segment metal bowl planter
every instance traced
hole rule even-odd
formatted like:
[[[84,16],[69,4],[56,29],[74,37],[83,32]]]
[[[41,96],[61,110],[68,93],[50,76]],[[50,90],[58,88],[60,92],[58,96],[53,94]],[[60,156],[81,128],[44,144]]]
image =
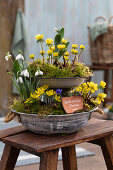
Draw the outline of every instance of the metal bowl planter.
[[[81,84],[88,78],[90,77],[77,77],[63,78],[48,78],[36,77],[37,81],[39,81],[39,86],[42,86],[46,84],[49,85],[49,88],[68,88],[77,87]]]
[[[67,134],[75,132],[79,130],[85,126],[90,118],[92,112],[93,112],[98,109],[96,108],[88,112],[77,113],[73,114],[57,115],[52,115],[40,116],[36,114],[29,114],[17,112],[14,110],[12,110],[12,112],[18,115],[20,120],[20,121],[25,128],[35,133],[44,134],[48,135],[51,134],[59,134],[63,133]]]

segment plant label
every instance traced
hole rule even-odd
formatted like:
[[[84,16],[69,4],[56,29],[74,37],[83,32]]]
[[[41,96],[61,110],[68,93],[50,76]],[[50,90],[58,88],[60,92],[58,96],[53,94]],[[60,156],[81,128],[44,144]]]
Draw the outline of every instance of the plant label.
[[[67,114],[71,114],[78,110],[83,109],[83,98],[80,96],[73,96],[69,97],[62,97],[62,104],[64,109]]]

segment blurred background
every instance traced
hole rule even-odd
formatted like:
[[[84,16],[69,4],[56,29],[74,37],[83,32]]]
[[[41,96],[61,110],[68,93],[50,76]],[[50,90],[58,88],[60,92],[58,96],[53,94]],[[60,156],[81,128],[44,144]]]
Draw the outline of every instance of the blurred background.
[[[113,14],[113,10],[112,8],[113,4],[113,0],[54,0],[42,0],[44,1],[38,0],[0,0],[0,112],[4,114],[7,110],[10,103],[10,97],[15,97],[16,95],[12,89],[12,83],[9,75],[5,72],[10,71],[11,67],[11,61],[6,62],[4,58],[6,54],[6,52],[11,51],[12,45],[14,41],[15,33],[18,39],[17,33],[18,35],[20,30],[16,30],[16,26],[15,26],[17,18],[18,8],[23,12],[25,16],[25,20],[20,22],[24,22],[24,32],[27,36],[22,35],[26,42],[26,58],[30,54],[34,53],[36,57],[39,57],[40,48],[37,44],[35,39],[35,35],[39,33],[40,34],[44,34],[44,39],[49,38],[53,38],[55,34],[53,29],[56,27],[60,29],[63,27],[65,28],[65,37],[72,43],[82,44],[86,47],[84,52],[80,60],[87,65],[92,65],[89,43],[88,38],[88,24],[94,24],[96,17],[100,16],[104,16],[108,20]],[[103,71],[99,70],[101,71],[94,72],[93,81],[97,81],[100,82],[103,78]],[[69,48],[69,52],[71,48],[71,44]],[[21,26],[18,28],[21,29]]]

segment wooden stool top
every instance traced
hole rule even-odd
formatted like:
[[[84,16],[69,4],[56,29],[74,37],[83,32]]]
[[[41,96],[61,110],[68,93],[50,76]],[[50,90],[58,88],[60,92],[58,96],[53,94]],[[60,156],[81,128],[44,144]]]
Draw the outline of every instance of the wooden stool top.
[[[88,125],[83,128],[77,132],[63,136],[50,136],[35,134],[25,129],[23,126],[11,128],[9,129],[0,131],[0,140],[1,140],[5,143],[20,149],[31,153],[38,153],[64,147],[69,146],[76,144],[82,143],[88,141],[86,142],[104,137],[113,134],[113,121],[108,120],[104,120],[94,119],[94,118],[89,121]]]

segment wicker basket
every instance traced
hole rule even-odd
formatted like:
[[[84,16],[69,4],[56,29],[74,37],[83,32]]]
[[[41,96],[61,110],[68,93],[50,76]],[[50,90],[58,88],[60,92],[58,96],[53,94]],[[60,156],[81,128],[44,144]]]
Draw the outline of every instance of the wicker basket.
[[[111,23],[111,19],[112,21],[113,17],[112,15],[109,19],[108,24],[108,33],[106,33],[102,35],[101,35],[94,41],[92,41],[90,35],[90,31],[89,34],[89,40],[90,48],[91,56],[91,60],[93,64],[113,64],[113,25]],[[96,23],[99,19],[101,19],[105,21],[106,21],[106,18],[101,16],[99,18],[98,16],[95,20]],[[88,31],[90,28],[90,26],[88,26]]]

